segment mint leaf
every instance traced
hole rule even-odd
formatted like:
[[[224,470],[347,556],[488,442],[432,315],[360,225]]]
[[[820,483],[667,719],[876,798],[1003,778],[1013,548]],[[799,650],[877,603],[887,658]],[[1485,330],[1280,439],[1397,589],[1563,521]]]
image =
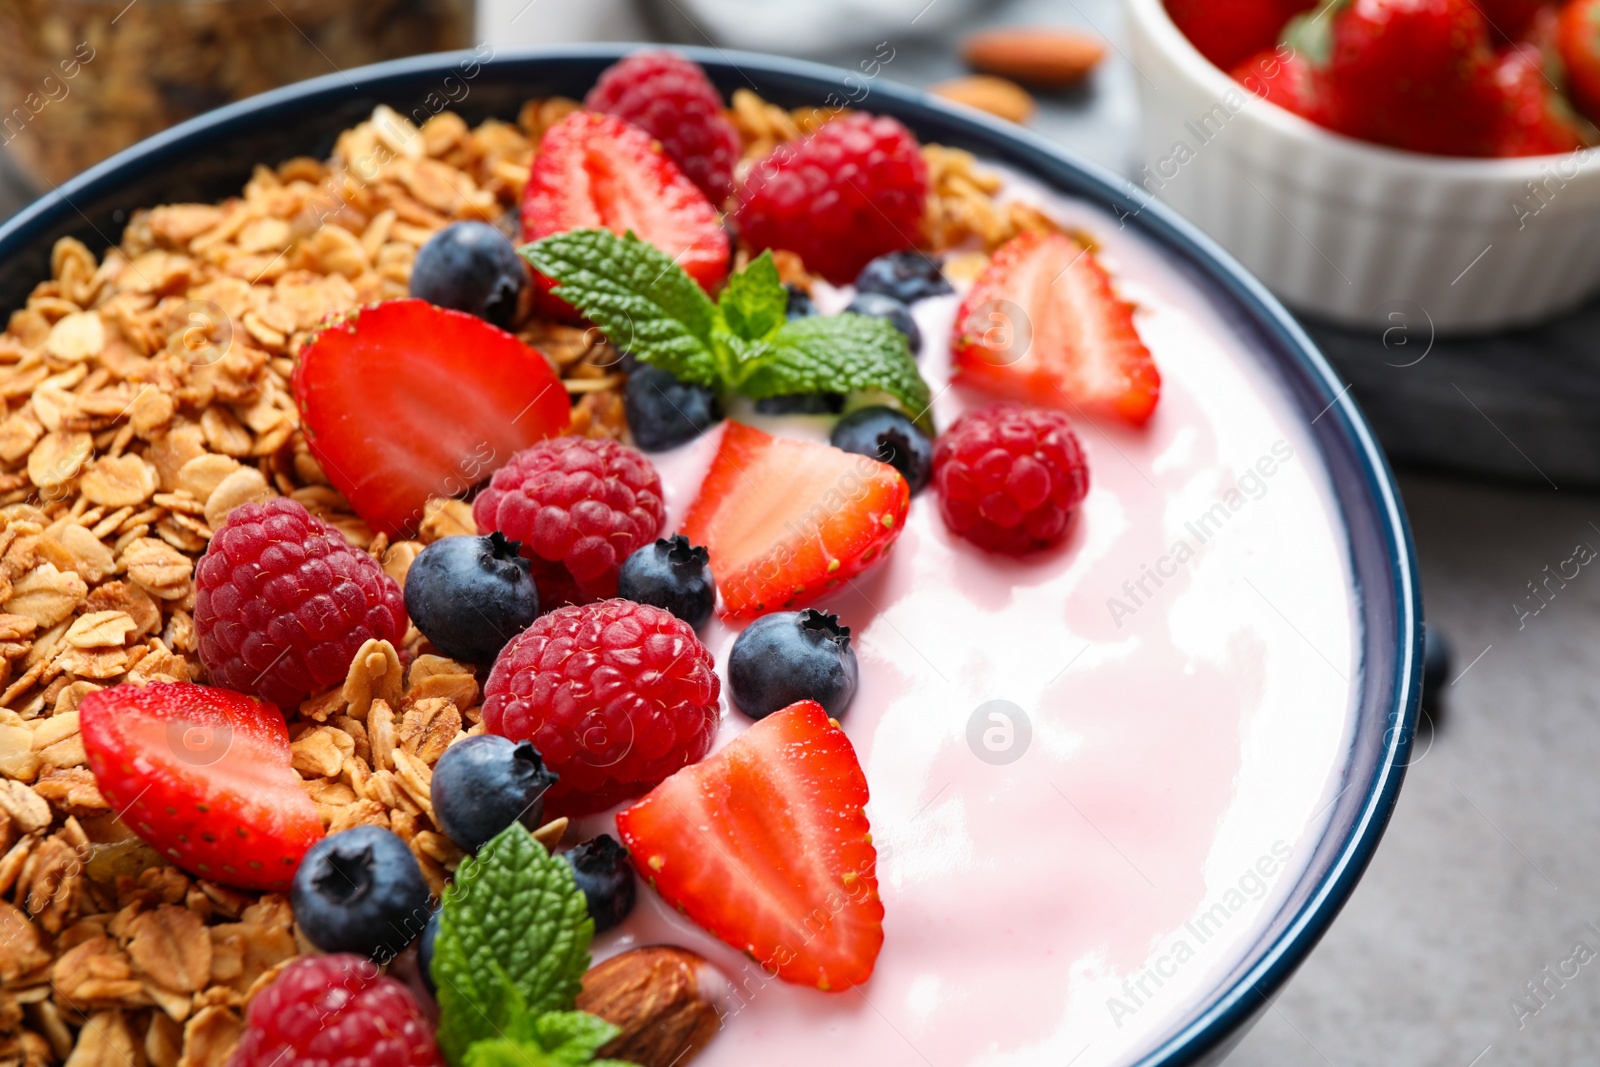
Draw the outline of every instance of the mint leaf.
[[[527,1017],[515,1021],[506,1037],[475,1042],[466,1053],[463,1067],[632,1067],[619,1060],[594,1060],[595,1052],[621,1032],[617,1027],[586,1012],[548,1012],[535,1018]]]
[[[600,326],[619,347],[683,380],[758,399],[803,392],[877,392],[894,400],[931,432],[928,386],[919,373],[904,337],[884,320],[851,314],[787,321],[787,296],[770,253],[764,253],[730,279],[715,305],[694,281],[662,252],[630,233],[620,237],[606,230],[576,230],[543,239],[521,250],[532,266],[557,283],[554,292]]]
[[[552,856],[517,822],[462,862],[444,896],[432,968],[441,1013],[438,1040],[450,1063],[461,1064],[474,1042],[499,1039],[525,1017],[571,1009],[589,963],[588,948],[594,929],[568,863]]]
[[[787,317],[788,292],[783,286],[770,251],[764,252],[741,272],[730,277],[718,303],[728,332],[745,341],[759,341],[767,339],[783,325]]]
[[[520,249],[525,258],[542,274],[557,284],[553,292],[598,325],[618,347],[689,382],[718,386],[721,374],[710,340],[718,320],[717,309],[697,283],[668,256],[630,232],[621,237],[604,229],[583,229],[553,235]]]
[[[746,367],[737,389],[754,399],[808,392],[884,392],[894,399],[915,419],[925,419],[930,401],[929,387],[921,377],[904,336],[885,319],[848,313],[830,317],[812,316],[788,322],[775,333],[762,357]]]

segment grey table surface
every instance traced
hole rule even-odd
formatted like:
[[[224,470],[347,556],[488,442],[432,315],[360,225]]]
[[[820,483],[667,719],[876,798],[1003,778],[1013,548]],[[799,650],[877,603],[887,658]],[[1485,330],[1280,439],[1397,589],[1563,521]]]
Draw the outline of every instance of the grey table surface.
[[[1585,543],[1600,547],[1600,498],[1575,486],[1600,483],[1600,457],[1557,425],[1581,417],[1600,383],[1581,346],[1590,332],[1580,317],[1534,335],[1495,339],[1432,355],[1434,379],[1390,373],[1363,339],[1319,334],[1335,352],[1367,407],[1397,406],[1379,421],[1394,455],[1431,460],[1426,429],[1440,420],[1454,428],[1462,412],[1442,389],[1448,379],[1480,384],[1527,415],[1472,437],[1479,469],[1529,478],[1523,485],[1466,480],[1401,465],[1400,486],[1415,529],[1429,619],[1450,634],[1457,657],[1438,723],[1420,741],[1397,811],[1370,870],[1324,941],[1228,1062],[1236,1067],[1492,1067],[1600,1063],[1600,856],[1595,825],[1600,806],[1600,694],[1588,685],[1600,666],[1600,578],[1585,569],[1540,602],[1529,591]],[[1114,49],[1088,90],[1048,100],[1033,125],[1039,132],[1116,171],[1132,171],[1137,114],[1132,70],[1116,47],[1123,38],[1119,0],[1022,0],[990,9],[986,21],[1071,25],[1101,33]],[[918,86],[961,73],[947,43],[905,35],[886,76]],[[1562,459],[1533,476],[1517,453],[1535,447]],[[1547,337],[1567,338],[1552,366],[1529,367]],[[610,37],[638,36],[641,26],[624,17],[607,23]],[[0,182],[0,218],[17,209],[20,195]],[[1556,381],[1577,403],[1559,407],[1539,379]],[[827,59],[852,67],[856,58],[845,48]]]

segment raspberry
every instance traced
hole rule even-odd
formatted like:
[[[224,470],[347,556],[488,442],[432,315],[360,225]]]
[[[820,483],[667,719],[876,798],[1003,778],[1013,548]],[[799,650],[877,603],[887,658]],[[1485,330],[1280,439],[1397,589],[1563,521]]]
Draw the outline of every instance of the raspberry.
[[[594,604],[560,608],[541,617],[505,646],[486,682],[483,720],[488,730],[516,741],[530,740],[560,779],[546,796],[547,814],[575,816],[593,813],[644,793],[681,768],[705,756],[718,729],[720,684],[712,657],[687,624],[658,607],[613,599]]]
[[[634,53],[605,70],[585,100],[585,109],[615,116],[640,128],[661,143],[666,154],[715,205],[721,205],[731,192],[734,166],[741,154],[741,140],[735,128],[723,115],[723,99],[698,65],[673,51],[657,50]]]
[[[936,441],[933,478],[945,523],[952,532],[988,550],[1016,555],[1057,544],[1064,538],[1070,518],[1088,490],[1089,474],[1084,453],[1065,415],[1046,409],[996,403],[961,417]]]
[[[473,514],[480,533],[496,530],[523,544],[522,553],[530,561],[543,608],[615,596],[619,568],[631,553],[654,540],[662,528],[665,513],[662,483],[653,465],[641,452],[611,440],[561,437],[544,441],[513,455],[475,500]]]
[[[231,1067],[280,1067],[291,1063],[298,1067],[442,1067],[444,1062],[422,1009],[401,981],[380,974],[375,965],[355,955],[304,956],[289,964],[277,978],[252,999],[247,1015],[245,1032],[229,1063]]]
[[[834,119],[808,137],[778,146],[767,158],[753,167],[739,188],[736,220],[742,240],[753,249],[778,248],[798,253],[808,269],[839,285],[852,281],[866,263],[879,255],[910,247],[921,226],[926,196],[927,170],[916,138],[894,118],[856,113]]]
[[[252,694],[287,708],[344,679],[356,651],[370,638],[384,639],[399,647],[408,625],[401,589],[369,555],[352,546],[336,528],[309,513],[300,503],[284,498],[237,507],[216,532],[196,568],[195,622],[201,659],[212,683]]]

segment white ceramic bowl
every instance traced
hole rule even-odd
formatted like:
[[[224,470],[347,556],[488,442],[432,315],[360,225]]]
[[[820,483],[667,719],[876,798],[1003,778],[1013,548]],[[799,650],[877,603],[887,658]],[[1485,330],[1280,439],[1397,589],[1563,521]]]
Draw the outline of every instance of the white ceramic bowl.
[[[1439,332],[1481,332],[1535,322],[1569,308],[1600,290],[1600,151],[1504,160],[1449,159],[1393,150],[1338,135],[1257,98],[1202,56],[1171,21],[1161,0],[1128,0],[1131,48],[1143,108],[1143,168],[1134,181],[1193,220],[1293,307],[1344,324],[1388,328],[1424,315]]]

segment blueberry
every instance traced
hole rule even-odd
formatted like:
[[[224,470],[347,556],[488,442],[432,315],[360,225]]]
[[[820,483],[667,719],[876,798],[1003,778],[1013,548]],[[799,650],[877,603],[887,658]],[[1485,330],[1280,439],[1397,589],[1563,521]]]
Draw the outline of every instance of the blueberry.
[[[519,556],[520,542],[507,540],[498,530],[485,537],[457,536],[443,538],[426,547],[413,561],[404,584],[405,605],[411,620],[436,648],[451,658],[471,663],[492,663],[505,644],[529,625],[539,614],[538,592],[527,560]]]
[[[785,286],[788,294],[787,300],[786,317],[791,320],[817,315],[817,309],[809,294],[804,290],[792,284]]]
[[[491,224],[470,221],[453,223],[431,237],[415,255],[409,287],[410,295],[442,307],[470,313],[507,330],[515,323],[523,292],[530,284],[529,268],[510,241]]]
[[[811,609],[765,615],[752,623],[737,637],[730,654],[727,671],[728,689],[735,704],[750,717],[758,720],[799,700],[811,699],[821,704],[832,718],[841,716],[854,696],[858,679],[858,663],[849,641],[849,629],[839,624],[837,616]]]
[[[645,451],[661,451],[680,445],[702,434],[722,418],[715,391],[707,386],[684,382],[663,369],[641,365],[630,373],[624,388],[625,413],[636,444]]]
[[[431,785],[431,799],[438,827],[463,850],[472,853],[517,821],[532,831],[543,823],[543,796],[559,777],[545,768],[539,751],[529,742],[516,742],[494,734],[472,736],[450,746],[435,764]]]
[[[874,458],[890,464],[905,477],[913,495],[925,487],[931,475],[933,443],[906,415],[892,408],[881,406],[859,408],[844,416],[835,426],[830,437],[830,443],[841,450]]]
[[[893,297],[907,304],[929,297],[950,293],[954,290],[942,273],[939,264],[922,253],[914,251],[902,251],[887,254],[871,260],[860,272],[855,283],[858,293],[875,292]]]
[[[819,415],[835,415],[843,410],[845,398],[844,394],[823,392],[819,393],[795,394],[771,397],[755,401],[756,413],[773,415],[794,414]]]
[[[320,950],[330,953],[353,953],[384,963],[394,957],[422,932],[430,916],[430,891],[414,855],[404,841],[390,830],[372,825],[363,825],[323,838],[308,850],[292,880],[291,901],[294,917],[305,937]]]
[[[624,563],[618,576],[617,595],[621,598],[665,609],[697,630],[709,620],[714,606],[715,590],[706,547],[691,546],[687,537],[680,534],[668,539],[661,539],[632,553]]]
[[[430,993],[437,993],[431,971],[435,943],[439,930],[441,909],[434,909],[418,941],[418,958],[419,968],[423,982]]]
[[[857,294],[845,310],[853,313],[886,319],[906,337],[911,351],[914,356],[920,352],[922,338],[920,331],[906,303],[892,296],[874,292],[863,292]]]
[[[589,914],[594,921],[595,933],[600,933],[619,924],[633,909],[636,898],[636,885],[627,850],[609,835],[603,834],[562,854],[573,869],[575,881],[585,896]]]

